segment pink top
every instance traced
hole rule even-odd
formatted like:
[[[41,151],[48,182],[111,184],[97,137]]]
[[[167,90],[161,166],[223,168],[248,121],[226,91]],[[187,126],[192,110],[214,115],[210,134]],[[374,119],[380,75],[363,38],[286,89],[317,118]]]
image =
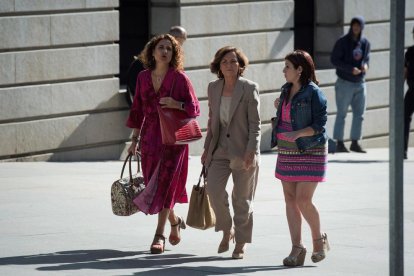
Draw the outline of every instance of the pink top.
[[[277,135],[277,139],[293,142],[295,140],[290,139],[284,135],[284,132],[291,132],[292,130],[291,121],[291,117],[290,113],[291,109],[291,102],[288,103],[287,104],[285,100],[283,104],[282,103],[281,121],[279,122],[279,126],[278,128],[283,131],[282,132],[278,132]]]

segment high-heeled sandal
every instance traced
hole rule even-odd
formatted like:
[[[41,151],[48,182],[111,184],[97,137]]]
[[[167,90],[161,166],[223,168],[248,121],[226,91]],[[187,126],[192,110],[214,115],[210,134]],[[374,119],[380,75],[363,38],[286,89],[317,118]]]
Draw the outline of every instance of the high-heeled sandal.
[[[245,248],[246,244],[245,243],[239,244],[237,242],[234,250],[232,254],[232,259],[242,259],[244,258]]]
[[[315,263],[322,261],[326,256],[326,252],[330,250],[330,246],[328,240],[327,235],[326,233],[322,233],[321,238],[313,240],[316,241],[314,242],[321,241],[323,242],[323,248],[321,251],[315,252],[312,253],[311,260]]]
[[[219,245],[218,250],[218,254],[223,253],[229,250],[229,243],[232,239],[234,244],[235,235],[234,230],[235,229],[231,229],[229,233],[229,235],[227,238],[223,233],[223,237],[222,240]]]
[[[160,254],[164,252],[165,248],[165,237],[161,234],[155,234],[153,242],[151,245],[150,250],[151,254]]]
[[[178,244],[181,240],[180,229],[186,229],[186,224],[183,218],[179,216],[177,216],[178,223],[174,224],[171,224],[171,228],[176,227],[178,227],[178,236],[177,236],[170,234],[169,239],[170,244],[174,246]]]
[[[293,253],[294,249],[299,249],[299,254],[296,255],[290,255],[283,260],[283,265],[286,266],[292,267],[299,266],[303,266],[304,264],[305,259],[306,255],[307,252],[305,247],[301,246],[293,245],[292,248],[292,252],[291,254]]]

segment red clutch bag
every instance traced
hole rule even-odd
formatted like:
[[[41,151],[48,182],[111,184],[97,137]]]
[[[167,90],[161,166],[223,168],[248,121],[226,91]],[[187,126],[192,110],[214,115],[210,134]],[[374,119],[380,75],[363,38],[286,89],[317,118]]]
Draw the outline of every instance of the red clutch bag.
[[[159,116],[162,139],[163,144],[168,145],[174,145],[187,144],[198,140],[202,138],[201,130],[198,123],[195,118],[191,118],[184,112],[179,110],[167,108],[164,109],[158,106],[158,112]]]

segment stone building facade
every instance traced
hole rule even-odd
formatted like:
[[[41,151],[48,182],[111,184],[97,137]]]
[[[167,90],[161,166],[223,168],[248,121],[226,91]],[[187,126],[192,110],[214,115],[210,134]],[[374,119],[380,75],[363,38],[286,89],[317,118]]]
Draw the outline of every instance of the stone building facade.
[[[208,111],[207,102],[207,84],[216,77],[209,72],[208,65],[217,49],[225,45],[235,45],[245,52],[251,63],[246,72],[246,77],[260,84],[261,97],[262,137],[261,151],[270,151],[270,118],[274,115],[273,100],[279,95],[281,86],[284,82],[283,74],[284,56],[296,47],[305,48],[313,54],[318,68],[317,76],[328,99],[328,135],[332,134],[336,110],[334,92],[335,73],[329,61],[329,55],[336,39],[348,30],[351,18],[356,15],[363,15],[367,23],[364,33],[372,44],[371,64],[367,78],[368,108],[363,126],[364,139],[361,143],[367,148],[388,146],[390,0],[265,0],[261,1],[209,0],[81,0],[0,0],[0,161],[15,160],[28,160],[77,161],[119,159],[124,151],[131,131],[124,126],[129,108],[124,95],[122,77],[133,54],[139,52],[148,38],[155,34],[167,32],[171,25],[183,25],[190,35],[184,46],[185,56],[185,70],[192,81],[201,104],[202,115],[199,120],[205,132]],[[411,33],[414,23],[414,0],[406,0],[405,47],[414,43]],[[195,155],[201,153],[203,140],[190,146],[190,152]],[[345,134],[349,133],[351,113],[346,124]],[[129,5],[135,5],[136,16],[131,8],[122,8]]]

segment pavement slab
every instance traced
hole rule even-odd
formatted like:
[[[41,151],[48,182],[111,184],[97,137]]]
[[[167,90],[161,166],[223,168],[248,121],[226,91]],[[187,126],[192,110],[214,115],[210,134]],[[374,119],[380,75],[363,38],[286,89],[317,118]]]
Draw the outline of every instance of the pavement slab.
[[[10,162],[0,163],[0,275],[151,275],[291,275],[345,275],[389,275],[389,152],[386,148],[368,150],[368,154],[348,153],[329,154],[327,182],[319,184],[313,200],[320,212],[322,228],[328,235],[331,248],[325,260],[314,265],[310,259],[312,244],[309,227],[303,222],[303,240],[308,249],[304,267],[287,268],[282,265],[282,261],[289,253],[291,247],[281,184],[273,175],[277,156],[275,152],[262,154],[259,180],[254,205],[254,226],[253,243],[247,247],[245,258],[241,260],[231,260],[231,254],[234,244],[227,253],[217,254],[217,248],[222,235],[212,229],[199,230],[188,227],[181,232],[182,240],[178,246],[172,246],[167,242],[165,254],[149,255],[149,248],[155,230],[157,217],[137,213],[129,217],[119,217],[112,214],[110,199],[110,185],[119,177],[123,161],[91,162]],[[410,148],[408,159],[404,163],[404,275],[414,275],[414,201],[414,148]],[[187,187],[188,194],[197,182],[201,167],[199,156],[191,156]],[[188,204],[180,204],[175,207],[177,213],[186,217]],[[226,190],[231,191],[232,183],[230,179]]]

